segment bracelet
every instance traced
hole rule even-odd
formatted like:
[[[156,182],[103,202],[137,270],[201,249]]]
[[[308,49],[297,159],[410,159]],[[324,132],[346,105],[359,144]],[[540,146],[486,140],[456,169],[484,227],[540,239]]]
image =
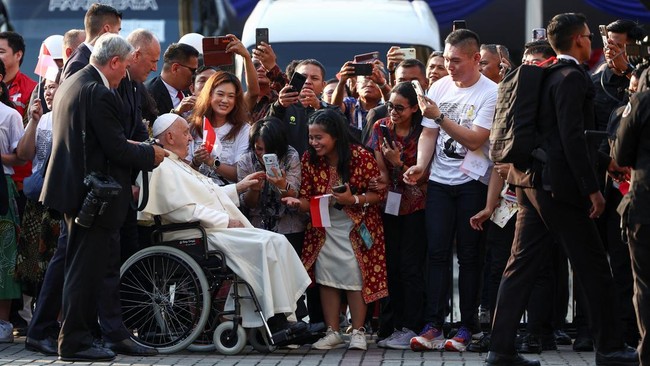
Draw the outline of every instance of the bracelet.
[[[381,89],[384,89],[382,88],[386,87],[387,83],[385,81],[384,83],[380,85],[376,85]]]
[[[358,205],[359,203],[359,197],[357,195],[353,195],[354,200],[356,201],[353,203]]]
[[[363,207],[365,208],[369,206],[371,204],[368,201],[368,199],[365,193],[362,194],[362,195],[364,198],[364,202]]]

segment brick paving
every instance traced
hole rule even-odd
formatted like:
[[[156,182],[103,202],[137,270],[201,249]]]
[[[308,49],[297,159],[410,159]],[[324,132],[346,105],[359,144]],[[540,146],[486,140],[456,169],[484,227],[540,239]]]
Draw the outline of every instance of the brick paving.
[[[113,362],[97,362],[92,365],[139,366],[153,365],[172,366],[209,366],[213,365],[236,366],[353,366],[361,365],[366,366],[382,365],[391,366],[482,366],[485,354],[466,352],[459,353],[449,352],[419,352],[378,349],[372,340],[370,341],[368,351],[340,349],[327,351],[311,350],[308,345],[295,349],[280,349],[268,354],[257,353],[249,345],[239,355],[225,356],[215,352],[195,353],[185,351],[174,354],[151,357],[135,357],[119,355]],[[0,344],[0,365],[51,365],[70,364],[51,357],[25,350],[24,345],[24,338],[17,338],[13,344]],[[572,351],[571,346],[559,346],[558,351],[546,351],[539,355],[527,355],[527,357],[539,359],[544,366],[574,366],[595,365],[595,354],[591,352],[581,353]]]

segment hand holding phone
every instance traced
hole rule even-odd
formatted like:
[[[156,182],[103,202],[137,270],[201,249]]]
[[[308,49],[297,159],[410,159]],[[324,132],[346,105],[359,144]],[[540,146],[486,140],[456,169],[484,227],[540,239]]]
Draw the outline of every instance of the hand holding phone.
[[[278,160],[277,155],[273,153],[270,154],[264,154],[263,157],[266,173],[269,177],[276,177],[276,175],[273,170],[273,167],[280,175],[281,177],[282,172],[281,172]]]
[[[373,64],[367,63],[352,63],[348,65],[354,67],[354,71],[353,72],[355,76],[368,76],[372,75],[373,68]]]
[[[306,77],[298,72],[294,72],[294,73],[291,79],[290,84],[292,88],[295,92],[300,92],[302,89],[306,81]]]
[[[336,193],[343,193],[347,191],[347,186],[345,184],[341,184],[343,185],[340,185],[332,187],[332,191]]]
[[[420,96],[425,96],[424,90],[418,80],[412,80],[411,83],[415,90],[417,95]]]
[[[386,125],[382,124],[380,125],[380,129],[382,132],[383,137],[386,143],[391,149],[395,148],[393,146],[393,140],[389,129]]]
[[[256,46],[258,46],[263,42],[267,44],[269,44],[269,29],[267,28],[256,28],[255,32],[256,38]]]
[[[599,30],[603,43],[603,47],[606,48],[607,48],[608,42],[608,33],[607,29],[605,25],[599,25]]]

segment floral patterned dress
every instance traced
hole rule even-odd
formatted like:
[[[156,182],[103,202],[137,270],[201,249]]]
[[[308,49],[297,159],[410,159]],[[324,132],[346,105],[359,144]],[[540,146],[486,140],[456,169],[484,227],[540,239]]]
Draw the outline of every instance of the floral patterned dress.
[[[363,205],[348,205],[343,207],[343,211],[350,219],[352,223],[349,235],[349,243],[352,247],[361,273],[362,281],[362,294],[365,302],[369,303],[388,296],[386,278],[385,255],[385,246],[383,228],[379,204],[373,204],[364,209]],[[302,180],[299,198],[308,198],[332,192],[330,187],[337,186],[339,178],[335,168],[330,168],[324,158],[320,158],[316,164],[311,165],[309,152],[305,152],[302,158]],[[367,191],[370,179],[379,176],[379,170],[372,154],[358,145],[351,145],[351,161],[349,167],[351,173],[349,185],[356,189],[357,196]],[[314,268],[320,252],[326,241],[326,228],[314,227],[309,223],[307,229],[302,254],[302,261],[309,273],[314,279]],[[368,249],[358,231],[364,222],[373,239],[373,245]],[[349,266],[349,263],[341,263],[341,267]],[[379,192],[382,200],[385,192]]]

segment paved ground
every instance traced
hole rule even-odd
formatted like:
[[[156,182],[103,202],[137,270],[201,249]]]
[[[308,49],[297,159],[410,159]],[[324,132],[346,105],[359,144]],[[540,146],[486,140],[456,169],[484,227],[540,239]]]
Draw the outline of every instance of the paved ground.
[[[248,345],[241,354],[234,356],[226,356],[215,353],[192,353],[187,351],[171,355],[162,355],[148,358],[124,356],[119,355],[113,362],[93,363],[97,365],[139,366],[152,365],[208,366],[213,365],[252,366],[256,365],[265,366],[277,365],[284,366],[347,366],[360,365],[421,366],[430,365],[441,366],[482,365],[485,354],[471,353],[434,352],[422,353],[410,351],[385,350],[378,348],[371,341],[368,351],[349,351],[342,349],[327,351],[310,350],[308,346],[303,346],[297,349],[281,349],[269,354],[259,354]],[[17,338],[14,344],[0,344],[0,365],[32,365],[69,364],[47,356],[24,350],[24,338]],[[542,361],[542,365],[552,365],[573,366],[594,365],[594,352],[578,353],[573,351],[570,346],[560,346],[559,351],[547,351],[534,357]]]

